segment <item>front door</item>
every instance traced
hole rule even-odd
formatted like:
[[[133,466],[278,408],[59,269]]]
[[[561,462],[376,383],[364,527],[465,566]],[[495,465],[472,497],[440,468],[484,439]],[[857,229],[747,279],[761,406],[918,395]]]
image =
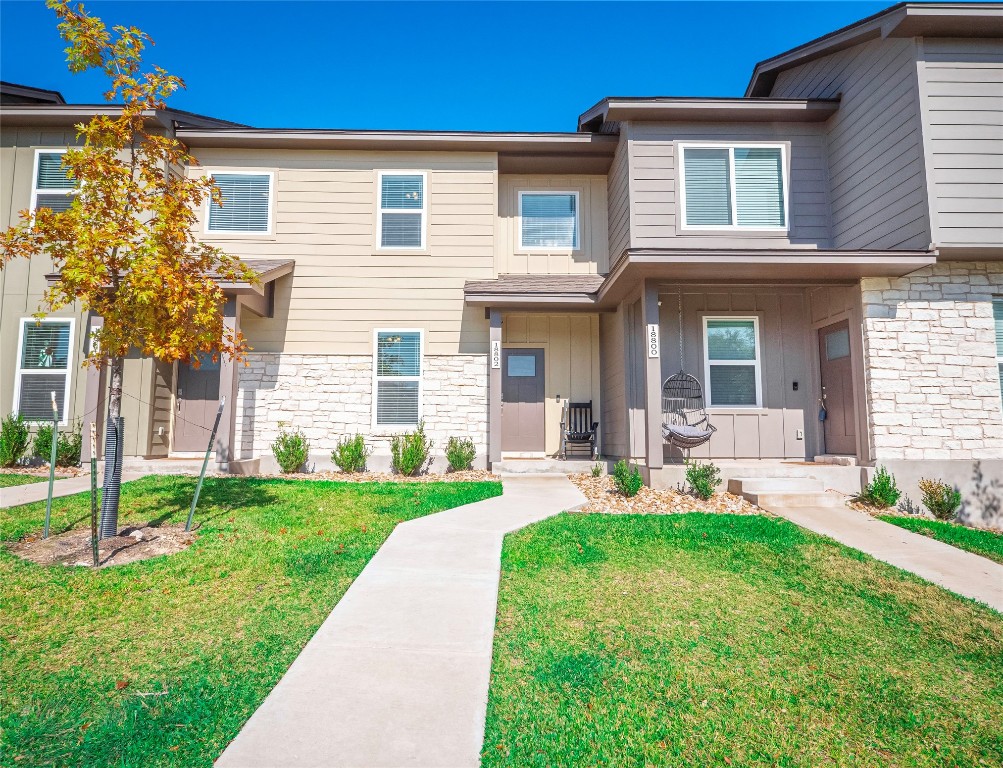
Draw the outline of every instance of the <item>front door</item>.
[[[825,411],[823,430],[826,453],[855,455],[857,450],[856,441],[856,425],[850,343],[849,321],[843,321],[818,330],[820,365],[821,393],[821,404]]]
[[[544,349],[504,349],[502,364],[502,434],[501,447],[503,452],[518,453],[543,453],[545,449],[544,392]]]
[[[204,356],[201,360],[201,365],[197,368],[185,363],[178,363],[176,406],[174,423],[173,450],[177,452],[205,452],[218,408],[220,376],[219,362],[213,362],[210,356]]]

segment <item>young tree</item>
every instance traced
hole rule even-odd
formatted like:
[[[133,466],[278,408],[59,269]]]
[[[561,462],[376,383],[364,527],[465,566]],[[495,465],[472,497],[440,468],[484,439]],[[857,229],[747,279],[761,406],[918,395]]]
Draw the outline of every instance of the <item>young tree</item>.
[[[44,207],[20,213],[20,222],[0,235],[0,266],[14,258],[49,258],[61,278],[46,291],[38,316],[75,304],[102,317],[104,322],[95,333],[85,365],[107,366],[109,375],[108,418],[117,424],[121,409],[124,356],[132,349],[164,361],[189,361],[198,366],[198,353],[242,359],[247,350],[245,338],[226,329],[222,316],[223,294],[217,281],[255,281],[255,273],[235,257],[197,240],[194,234],[200,208],[210,198],[222,205],[219,192],[209,177],[187,177],[185,170],[194,160],[183,143],[154,118],[172,92],[185,87],[182,80],[159,67],[141,73],[143,50],[153,40],[135,27],[114,26],[110,31],[100,19],[86,13],[82,5],[73,6],[66,0],[47,0],[47,4],[57,15],[71,73],[100,69],[111,81],[104,99],[121,105],[114,114],[94,116],[88,123],[75,126],[83,146],[67,150],[62,164],[78,188],[69,209],[57,212]],[[117,531],[117,509],[102,512]]]

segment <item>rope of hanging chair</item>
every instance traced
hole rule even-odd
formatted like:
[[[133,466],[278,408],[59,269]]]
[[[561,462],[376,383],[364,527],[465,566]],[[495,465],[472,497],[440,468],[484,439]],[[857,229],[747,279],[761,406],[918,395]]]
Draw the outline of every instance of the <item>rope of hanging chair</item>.
[[[683,314],[683,310],[681,294],[681,289],[677,289],[678,311],[679,348],[680,364],[680,373],[685,369],[684,356]]]

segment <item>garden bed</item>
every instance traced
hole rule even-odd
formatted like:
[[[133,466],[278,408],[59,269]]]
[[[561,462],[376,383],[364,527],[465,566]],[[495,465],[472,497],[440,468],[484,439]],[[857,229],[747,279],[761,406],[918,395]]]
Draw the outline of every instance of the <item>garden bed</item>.
[[[616,514],[678,514],[692,512],[703,512],[737,514],[762,514],[763,510],[739,496],[725,492],[717,492],[707,501],[675,489],[654,490],[643,485],[635,497],[627,497],[616,491],[611,476],[594,477],[582,474],[573,474],[568,477],[588,499],[587,505],[576,511]]]
[[[106,567],[140,561],[159,556],[174,554],[185,549],[193,543],[197,534],[193,532],[185,532],[183,524],[154,526],[149,523],[132,525],[122,530],[119,535],[100,540],[98,548],[99,567]],[[73,529],[43,539],[40,534],[30,534],[8,547],[15,555],[40,565],[53,565],[93,567],[91,531],[87,529]]]
[[[333,470],[326,470],[308,473],[293,473],[277,475],[256,475],[260,478],[333,481],[342,482],[392,482],[397,483],[420,482],[499,482],[501,478],[487,470],[468,470],[440,473],[425,473],[414,476],[408,476],[387,472],[344,472]]]

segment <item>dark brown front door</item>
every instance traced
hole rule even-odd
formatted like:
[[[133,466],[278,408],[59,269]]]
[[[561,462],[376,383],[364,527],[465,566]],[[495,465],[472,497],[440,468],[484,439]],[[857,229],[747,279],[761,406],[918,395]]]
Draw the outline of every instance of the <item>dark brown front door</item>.
[[[502,451],[525,453],[542,453],[545,449],[544,400],[544,349],[504,349],[502,363]]]
[[[856,422],[854,402],[849,323],[845,321],[821,328],[818,333],[820,362],[821,400],[827,416],[823,422],[823,430],[826,453],[855,455],[857,450],[856,443]]]
[[[204,357],[199,368],[182,363],[178,364],[176,407],[174,425],[173,450],[179,452],[202,452],[206,450],[218,407],[220,375],[220,365],[209,357]]]

